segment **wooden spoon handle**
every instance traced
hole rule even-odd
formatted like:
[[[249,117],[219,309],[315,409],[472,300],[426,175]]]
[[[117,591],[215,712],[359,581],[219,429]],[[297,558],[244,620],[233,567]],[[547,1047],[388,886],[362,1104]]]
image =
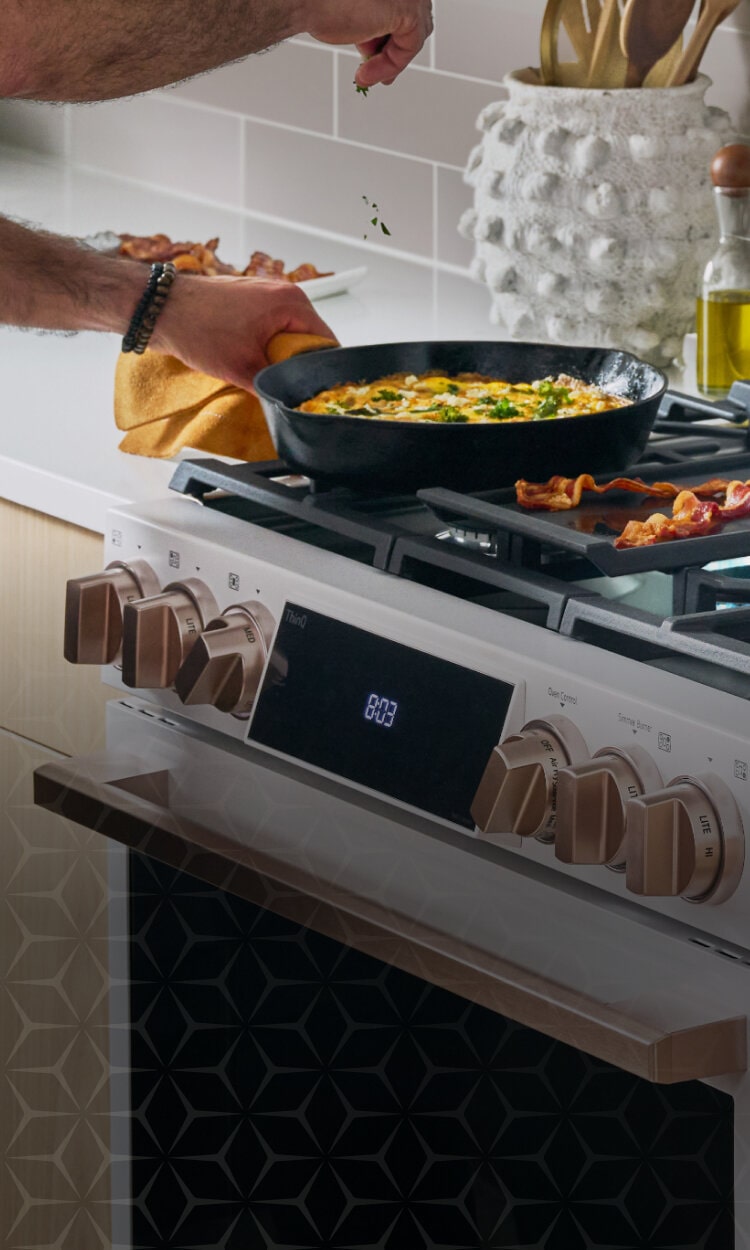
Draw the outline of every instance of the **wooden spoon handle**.
[[[738,6],[740,0],[726,0],[725,4],[718,8],[714,5],[708,4],[702,10],[692,36],[679,62],[669,78],[667,85],[671,87],[682,85],[694,80],[708,44],[715,30]]]
[[[565,0],[547,0],[541,28],[540,47],[540,60],[542,80],[544,85],[557,85],[559,73],[559,60],[557,48],[562,11]]]
[[[594,42],[594,35],[587,29],[582,8],[579,0],[573,0],[566,6],[562,16],[562,22],[573,47],[578,61],[588,66]]]
[[[589,87],[617,88],[623,85],[625,77],[625,60],[619,47],[620,15],[618,0],[605,0],[597,27],[595,43],[587,83]]]

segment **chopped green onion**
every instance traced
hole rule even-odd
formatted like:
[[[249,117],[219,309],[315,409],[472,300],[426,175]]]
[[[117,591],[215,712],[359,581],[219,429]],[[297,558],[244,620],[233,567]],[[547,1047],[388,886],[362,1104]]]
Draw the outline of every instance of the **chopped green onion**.
[[[504,397],[491,408],[485,415],[492,420],[504,420],[519,415],[519,409],[509,401],[507,397]]]

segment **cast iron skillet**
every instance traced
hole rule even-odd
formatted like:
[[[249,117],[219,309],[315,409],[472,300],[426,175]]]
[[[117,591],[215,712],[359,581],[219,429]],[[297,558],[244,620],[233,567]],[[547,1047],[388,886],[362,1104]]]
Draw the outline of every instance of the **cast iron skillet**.
[[[432,341],[336,348],[296,356],[260,371],[254,383],[280,457],[293,469],[325,485],[343,484],[362,490],[412,490],[425,487],[483,490],[513,484],[519,477],[540,482],[555,474],[614,473],[626,469],[643,451],[668,381],[660,371],[623,351],[502,342]],[[367,382],[398,371],[419,374],[432,370],[447,374],[475,372],[513,382],[528,382],[565,373],[634,401],[630,407],[588,416],[519,423],[461,424],[413,423],[298,412],[295,406],[324,389],[341,384]]]

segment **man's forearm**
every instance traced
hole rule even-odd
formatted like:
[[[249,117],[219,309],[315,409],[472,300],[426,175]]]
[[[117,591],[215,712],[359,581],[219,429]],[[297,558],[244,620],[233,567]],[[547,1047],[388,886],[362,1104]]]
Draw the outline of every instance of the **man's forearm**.
[[[107,330],[124,334],[146,283],[149,271],[138,262],[105,256],[65,238],[35,231],[0,216],[0,324],[59,330]]]
[[[3,34],[0,43],[0,96],[57,101],[91,101],[135,94],[185,78],[264,49],[303,30],[302,0],[131,0],[126,5],[117,0],[49,0],[30,6],[26,0],[3,0]]]

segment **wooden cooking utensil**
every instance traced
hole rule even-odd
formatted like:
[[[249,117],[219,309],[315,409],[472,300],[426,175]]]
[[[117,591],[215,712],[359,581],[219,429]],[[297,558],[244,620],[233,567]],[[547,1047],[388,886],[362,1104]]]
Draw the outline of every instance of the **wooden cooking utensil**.
[[[620,11],[618,0],[603,0],[596,31],[596,36],[587,79],[587,86],[591,88],[616,89],[624,86],[627,66],[620,47]]]
[[[620,87],[624,85],[626,62],[619,48],[618,34],[620,17],[619,8],[623,0],[548,0],[542,25],[541,48],[542,73],[543,81],[548,84],[581,87]],[[577,58],[575,62],[561,63],[559,43],[561,27],[564,27]]]
[[[650,88],[662,88],[667,86],[669,78],[674,71],[682,55],[683,49],[683,40],[682,35],[664,58],[660,60],[649,73],[644,81],[643,86]]]
[[[670,77],[668,86],[677,86],[694,80],[708,43],[717,27],[737,8],[740,0],[704,0],[695,30],[676,68]]]
[[[692,12],[695,0],[628,0],[622,20],[621,37],[621,48],[628,60],[626,86],[633,88],[641,87],[649,73],[660,60],[666,55],[679,39]],[[724,5],[731,0],[721,0]]]
[[[558,48],[558,40],[563,8],[567,0],[547,0],[541,28],[540,47],[541,69],[542,80],[545,85],[556,85],[558,81],[558,69],[559,65]]]
[[[584,67],[587,74],[593,52],[597,27],[600,14],[600,0],[574,0],[574,3],[566,3],[562,11],[562,21],[579,63]]]

